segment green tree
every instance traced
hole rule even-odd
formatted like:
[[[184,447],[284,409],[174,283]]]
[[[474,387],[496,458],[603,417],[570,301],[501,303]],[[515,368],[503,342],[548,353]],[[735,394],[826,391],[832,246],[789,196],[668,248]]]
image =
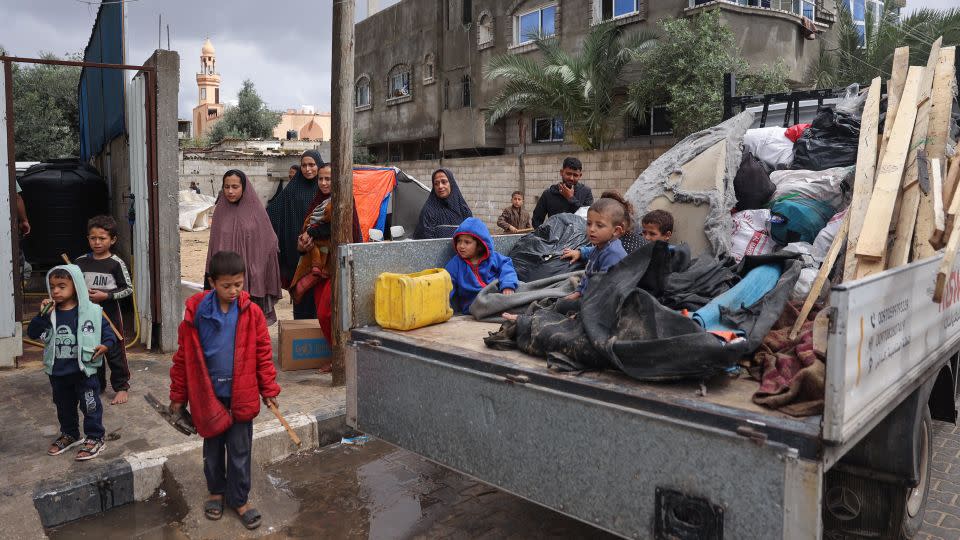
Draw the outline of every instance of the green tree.
[[[817,60],[812,64],[806,75],[809,83],[818,88],[834,88],[846,86],[853,83],[867,84],[875,77],[889,78],[895,49],[902,46],[910,47],[910,65],[925,65],[933,42],[939,37],[943,37],[942,47],[960,45],[960,7],[946,10],[919,9],[900,19],[894,11],[894,2],[886,2],[884,11],[878,21],[869,10],[866,14],[864,39],[861,46],[860,35],[849,11],[844,4],[838,4],[837,43],[826,42],[821,47]]]
[[[15,159],[19,161],[43,161],[53,158],[79,156],[79,131],[78,86],[81,69],[76,67],[14,63],[12,67]],[[42,59],[60,59],[55,55],[46,52],[39,54]],[[66,55],[69,60],[79,59],[78,55]]]
[[[562,117],[565,130],[579,146],[586,150],[603,149],[610,139],[617,119],[622,118],[623,110],[615,102],[616,93],[626,86],[623,76],[625,68],[652,48],[655,42],[652,35],[645,33],[623,36],[619,28],[609,22],[593,27],[579,52],[571,54],[564,51],[555,37],[537,38],[535,43],[544,60],[537,61],[525,55],[506,54],[495,57],[487,65],[485,75],[488,79],[501,79],[504,83],[502,90],[488,103],[488,120],[492,124],[511,114],[520,113]]]
[[[226,138],[268,138],[272,136],[273,130],[279,123],[281,118],[280,113],[269,110],[257,92],[252,81],[248,79],[243,81],[242,86],[238,94],[238,102],[236,106],[227,107],[221,120],[215,123],[208,133],[209,142],[216,143]]]
[[[780,62],[771,67],[764,66],[751,72],[749,64],[740,56],[732,30],[722,24],[718,10],[711,10],[691,18],[667,18],[658,23],[663,34],[656,46],[640,63],[642,76],[629,87],[627,103],[628,112],[638,118],[652,106],[665,105],[671,117],[674,135],[680,138],[718,123],[722,117],[722,81],[725,73],[732,73],[737,76],[741,93],[760,93],[788,91],[786,67]]]

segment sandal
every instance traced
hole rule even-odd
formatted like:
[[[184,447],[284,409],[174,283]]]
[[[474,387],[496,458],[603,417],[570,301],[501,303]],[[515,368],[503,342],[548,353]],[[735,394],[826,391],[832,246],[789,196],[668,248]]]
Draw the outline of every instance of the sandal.
[[[242,514],[238,514],[244,526],[249,530],[253,530],[257,528],[261,525],[262,517],[260,513],[255,509],[251,508]]]
[[[208,520],[218,520],[222,518],[224,505],[223,498],[219,499],[208,499],[204,505],[204,513]]]
[[[92,459],[98,455],[101,451],[105,449],[105,443],[103,439],[95,439],[87,437],[83,442],[83,446],[77,454],[75,458],[76,461],[84,461]]]
[[[55,456],[60,455],[76,445],[81,444],[81,440],[65,434],[61,434],[56,440],[52,442],[47,454],[51,456]]]

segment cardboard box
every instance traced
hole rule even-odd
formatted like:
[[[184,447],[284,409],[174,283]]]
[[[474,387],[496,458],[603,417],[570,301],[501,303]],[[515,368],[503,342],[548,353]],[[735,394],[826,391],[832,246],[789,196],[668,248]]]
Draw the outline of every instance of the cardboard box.
[[[279,321],[279,358],[281,371],[287,371],[311,369],[317,369],[331,361],[331,351],[329,345],[324,337],[317,320],[285,320]]]

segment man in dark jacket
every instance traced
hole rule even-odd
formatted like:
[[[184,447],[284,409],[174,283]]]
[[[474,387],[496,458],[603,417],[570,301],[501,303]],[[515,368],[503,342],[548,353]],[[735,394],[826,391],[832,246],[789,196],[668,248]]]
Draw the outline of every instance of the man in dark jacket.
[[[534,227],[538,227],[550,216],[563,213],[574,213],[581,207],[591,205],[594,201],[591,189],[586,185],[579,183],[582,173],[582,164],[579,159],[572,157],[566,157],[563,162],[561,172],[561,182],[551,186],[542,193],[533,212],[532,223]]]

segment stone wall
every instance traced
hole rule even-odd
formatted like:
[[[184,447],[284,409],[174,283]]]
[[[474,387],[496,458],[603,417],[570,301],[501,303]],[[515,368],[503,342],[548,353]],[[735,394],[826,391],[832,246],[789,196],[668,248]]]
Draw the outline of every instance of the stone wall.
[[[280,181],[287,182],[289,166],[299,163],[299,156],[272,156],[252,157],[185,159],[181,152],[179,183],[179,190],[189,189],[191,181],[196,181],[203,194],[216,197],[220,190],[223,175],[227,170],[234,169],[242,170],[253,185],[264,205],[275,193]]]
[[[668,149],[667,144],[640,149],[635,149],[529,155],[510,155],[455,159],[437,160],[404,161],[392,164],[429,186],[431,172],[441,167],[448,169],[454,174],[462,192],[475,216],[483,220],[494,234],[500,232],[496,225],[496,221],[502,211],[510,202],[510,194],[519,189],[525,193],[525,208],[531,213],[542,191],[559,180],[559,173],[563,159],[569,154],[580,158],[584,165],[582,181],[591,188],[596,198],[605,190],[617,190],[622,196],[650,162]]]

